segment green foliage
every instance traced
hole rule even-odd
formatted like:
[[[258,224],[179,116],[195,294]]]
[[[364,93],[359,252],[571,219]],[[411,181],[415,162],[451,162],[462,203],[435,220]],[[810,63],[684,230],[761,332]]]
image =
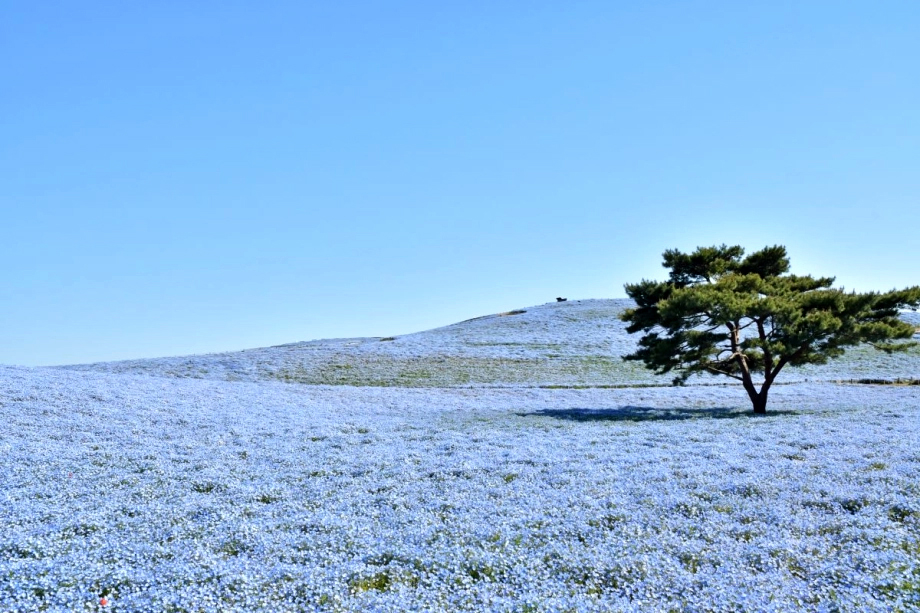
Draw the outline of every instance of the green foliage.
[[[825,363],[844,354],[845,347],[867,343],[884,352],[904,351],[917,343],[899,342],[914,335],[914,326],[898,318],[899,309],[920,307],[920,286],[883,293],[855,293],[832,287],[835,278],[789,275],[789,260],[784,246],[767,247],[745,257],[741,246],[701,247],[689,255],[673,249],[663,252],[663,266],[671,270],[667,282],[644,280],[624,287],[637,306],[621,314],[629,333],[644,332],[638,350],[623,359],[640,361],[660,374],[675,371],[675,384],[682,384],[693,374],[704,373],[726,375],[742,382],[757,412],[764,412],[768,389],[783,367]],[[755,388],[754,377],[761,381],[760,392]]]

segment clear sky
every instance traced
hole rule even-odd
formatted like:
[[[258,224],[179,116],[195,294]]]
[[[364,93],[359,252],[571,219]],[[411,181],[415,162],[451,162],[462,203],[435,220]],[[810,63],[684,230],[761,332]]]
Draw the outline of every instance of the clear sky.
[[[623,283],[662,277],[661,252],[713,244],[787,245],[795,272],[834,275],[846,289],[884,290],[920,282],[920,3],[879,1],[659,2],[82,2],[3,2],[0,10],[0,364],[44,365],[232,350],[320,338],[401,334],[556,299],[623,297]]]

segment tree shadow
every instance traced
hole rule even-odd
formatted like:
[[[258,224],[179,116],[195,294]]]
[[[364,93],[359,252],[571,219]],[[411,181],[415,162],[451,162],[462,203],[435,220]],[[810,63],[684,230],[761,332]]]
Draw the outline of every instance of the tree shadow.
[[[558,409],[546,409],[530,412],[520,412],[515,415],[522,417],[550,417],[558,419],[581,422],[606,421],[621,422],[668,421],[696,419],[731,419],[797,415],[798,412],[791,410],[770,410],[765,414],[754,414],[751,409],[740,409],[736,407],[676,408],[635,406],[628,405],[623,407],[594,409],[586,408]]]

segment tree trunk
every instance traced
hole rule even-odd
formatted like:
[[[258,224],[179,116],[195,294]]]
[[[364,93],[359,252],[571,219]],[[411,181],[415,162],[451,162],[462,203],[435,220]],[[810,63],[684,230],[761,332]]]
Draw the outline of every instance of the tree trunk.
[[[768,386],[765,384],[758,395],[751,397],[753,408],[755,414],[766,414],[766,409],[768,394]]]

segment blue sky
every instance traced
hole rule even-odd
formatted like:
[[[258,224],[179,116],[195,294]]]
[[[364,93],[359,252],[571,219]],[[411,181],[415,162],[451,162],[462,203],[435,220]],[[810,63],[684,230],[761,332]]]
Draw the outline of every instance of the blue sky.
[[[623,283],[662,277],[661,252],[726,242],[751,248],[786,244],[795,272],[833,275],[847,289],[882,290],[920,283],[920,4],[913,2],[506,2],[420,3],[188,2],[124,3],[6,2],[0,9],[0,272],[0,364],[43,365],[231,350],[319,338],[402,334],[555,299],[623,297]]]

